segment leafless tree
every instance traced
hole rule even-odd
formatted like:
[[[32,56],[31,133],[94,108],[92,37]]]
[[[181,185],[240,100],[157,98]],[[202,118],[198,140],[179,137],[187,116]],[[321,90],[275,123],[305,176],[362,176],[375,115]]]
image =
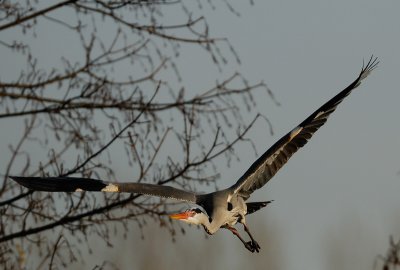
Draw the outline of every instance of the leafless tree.
[[[252,111],[256,104],[251,93],[257,89],[269,89],[262,83],[251,84],[242,76],[236,72],[202,91],[183,86],[180,68],[176,61],[184,47],[209,56],[211,66],[222,72],[226,66],[240,63],[238,56],[226,38],[211,38],[204,8],[200,2],[189,3],[173,0],[119,0],[113,1],[91,0],[45,1],[31,0],[21,1],[1,0],[0,5],[0,51],[2,68],[7,67],[8,73],[0,73],[0,112],[1,130],[12,130],[12,137],[2,136],[0,199],[0,264],[8,269],[20,269],[26,265],[31,269],[48,265],[50,269],[81,259],[79,252],[88,237],[97,236],[112,246],[111,237],[115,230],[125,232],[130,228],[140,229],[149,218],[175,235],[176,228],[163,216],[171,206],[167,202],[136,195],[109,195],[82,193],[56,194],[29,191],[13,183],[7,176],[14,175],[34,176],[39,175],[79,175],[124,182],[116,168],[124,167],[131,176],[130,181],[173,185],[193,190],[201,184],[214,185],[218,177],[214,162],[220,156],[228,161],[235,156],[233,145],[242,140],[259,116],[255,111],[253,120],[245,120],[241,107]],[[225,1],[227,9],[235,14],[236,10]]]
[[[386,256],[380,255],[377,258],[376,265],[381,265],[379,269],[386,270],[395,270],[400,269],[400,240],[396,242],[395,241],[391,235],[389,243],[389,247]],[[375,269],[377,269],[377,266],[375,266]]]

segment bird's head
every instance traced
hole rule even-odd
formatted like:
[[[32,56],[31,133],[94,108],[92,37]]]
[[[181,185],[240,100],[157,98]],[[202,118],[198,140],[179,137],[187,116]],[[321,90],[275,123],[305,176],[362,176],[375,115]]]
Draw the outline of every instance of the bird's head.
[[[207,219],[208,222],[208,217],[201,209],[197,208],[192,208],[180,213],[170,215],[170,218],[180,220],[187,223],[197,225],[204,224]]]

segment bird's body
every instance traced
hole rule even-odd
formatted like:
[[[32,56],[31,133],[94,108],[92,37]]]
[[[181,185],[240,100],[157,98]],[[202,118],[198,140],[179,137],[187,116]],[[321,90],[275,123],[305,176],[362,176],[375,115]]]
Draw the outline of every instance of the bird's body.
[[[233,196],[232,198],[228,198],[234,193],[227,189],[219,191],[200,196],[200,199],[198,203],[205,211],[209,217],[210,227],[206,231],[210,234],[214,234],[220,227],[225,226],[234,226],[239,220],[244,222],[247,211],[247,207],[246,203],[242,197],[238,196]]]
[[[22,177],[12,176],[11,178],[22,185],[33,190],[56,192],[91,191],[114,192],[127,192],[169,198],[199,205],[203,209],[197,208],[189,209],[182,213],[171,215],[171,218],[178,219],[188,223],[202,225],[208,234],[213,234],[221,228],[228,229],[239,238],[247,249],[259,252],[260,247],[251,234],[246,224],[245,216],[256,211],[265,206],[272,201],[258,202],[246,202],[251,193],[265,185],[300,147],[305,145],[312,136],[327,120],[329,116],[349,93],[357,87],[361,82],[376,67],[378,63],[376,58],[371,57],[367,65],[363,67],[357,79],[346,88],[318,109],[297,126],[279,140],[260,157],[250,167],[236,183],[227,189],[206,194],[198,194],[172,187],[140,183],[112,183],[95,179],[64,177]],[[238,222],[242,224],[251,241],[245,242],[233,226]]]

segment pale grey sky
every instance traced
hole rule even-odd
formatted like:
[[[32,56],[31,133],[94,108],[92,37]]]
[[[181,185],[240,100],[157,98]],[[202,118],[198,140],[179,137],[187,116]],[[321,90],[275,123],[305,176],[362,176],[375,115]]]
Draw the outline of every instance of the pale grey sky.
[[[317,108],[355,79],[359,72],[363,62],[373,54],[379,57],[380,65],[351,96],[342,103],[323,128],[317,133],[306,147],[294,155],[287,165],[262,189],[256,192],[252,200],[275,199],[274,203],[265,210],[249,217],[248,222],[256,235],[262,235],[262,254],[252,254],[241,250],[235,238],[223,230],[205,241],[202,232],[188,227],[187,232],[196,236],[193,240],[184,235],[167,249],[173,254],[167,257],[163,263],[188,268],[193,261],[183,259],[192,247],[201,257],[206,253],[207,245],[223,245],[220,258],[211,258],[195,265],[197,269],[205,269],[216,260],[219,267],[236,269],[248,263],[248,268],[263,269],[273,257],[280,256],[273,269],[372,269],[376,255],[387,252],[389,234],[400,238],[400,221],[398,209],[400,203],[399,148],[400,125],[398,120],[400,93],[396,82],[400,73],[400,30],[400,1],[256,1],[254,7],[236,0],[232,5],[241,13],[239,18],[225,12],[211,12],[210,28],[213,35],[228,37],[241,58],[242,64],[238,67],[233,62],[231,70],[239,70],[251,81],[264,80],[273,91],[281,106],[277,106],[269,99],[258,103],[259,109],[272,120],[275,136],[269,136],[267,124],[260,122],[250,133],[260,154]],[[204,87],[204,83],[216,81],[216,72],[203,67],[203,58],[196,59],[189,49],[187,54],[182,54],[180,58],[181,63],[190,67],[183,71],[182,77],[191,88]],[[239,177],[256,158],[248,144],[241,144],[234,150],[241,155],[241,162],[234,162],[228,169],[222,161],[220,187],[228,186]],[[148,251],[132,257],[132,266],[136,258],[145,255]],[[272,243],[267,241],[270,237],[275,239]],[[271,237],[268,233],[279,234]]]
[[[400,203],[399,148],[400,125],[398,120],[400,93],[397,80],[400,73],[400,30],[400,1],[257,1],[253,7],[235,0],[232,5],[241,13],[240,18],[217,12],[211,13],[210,27],[215,36],[227,36],[241,57],[242,63],[240,67],[232,66],[232,70],[238,69],[251,81],[264,80],[272,90],[282,106],[275,106],[272,101],[258,102],[259,109],[269,117],[273,124],[275,135],[269,137],[267,125],[260,122],[252,131],[250,136],[254,141],[260,154],[322,104],[345,87],[358,75],[363,62],[373,54],[379,57],[380,65],[347,100],[343,102],[325,125],[304,149],[298,152],[267,186],[255,193],[253,200],[274,199],[275,201],[268,209],[248,218],[249,225],[253,227],[260,222],[265,226],[279,227],[280,250],[283,254],[284,269],[326,269],[331,259],[330,251],[340,249],[345,260],[339,269],[372,269],[375,255],[386,252],[389,234],[400,238],[400,222],[398,208]],[[255,256],[265,256],[276,248],[262,241],[262,254],[238,253],[237,241],[226,232],[220,232],[208,241],[210,245],[223,240],[227,249],[219,260],[225,262],[229,259],[235,260],[228,265],[236,269],[237,261],[250,263]],[[250,165],[255,158],[248,143],[235,148],[241,156],[241,162],[236,162],[229,168],[221,168],[222,178],[218,185],[224,187],[236,180]],[[200,72],[205,76],[198,77],[200,67],[193,65],[182,76],[193,86],[214,80],[215,73]],[[182,55],[182,62],[193,61],[193,56]],[[265,228],[259,227],[253,230],[255,235]],[[172,248],[186,240],[182,236]]]

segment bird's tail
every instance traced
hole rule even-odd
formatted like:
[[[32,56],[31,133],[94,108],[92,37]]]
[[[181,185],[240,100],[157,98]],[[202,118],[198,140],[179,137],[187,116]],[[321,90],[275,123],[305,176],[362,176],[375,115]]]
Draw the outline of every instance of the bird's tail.
[[[252,202],[246,203],[247,207],[247,215],[255,212],[266,206],[270,203],[274,201],[272,199],[271,201],[259,202]]]

